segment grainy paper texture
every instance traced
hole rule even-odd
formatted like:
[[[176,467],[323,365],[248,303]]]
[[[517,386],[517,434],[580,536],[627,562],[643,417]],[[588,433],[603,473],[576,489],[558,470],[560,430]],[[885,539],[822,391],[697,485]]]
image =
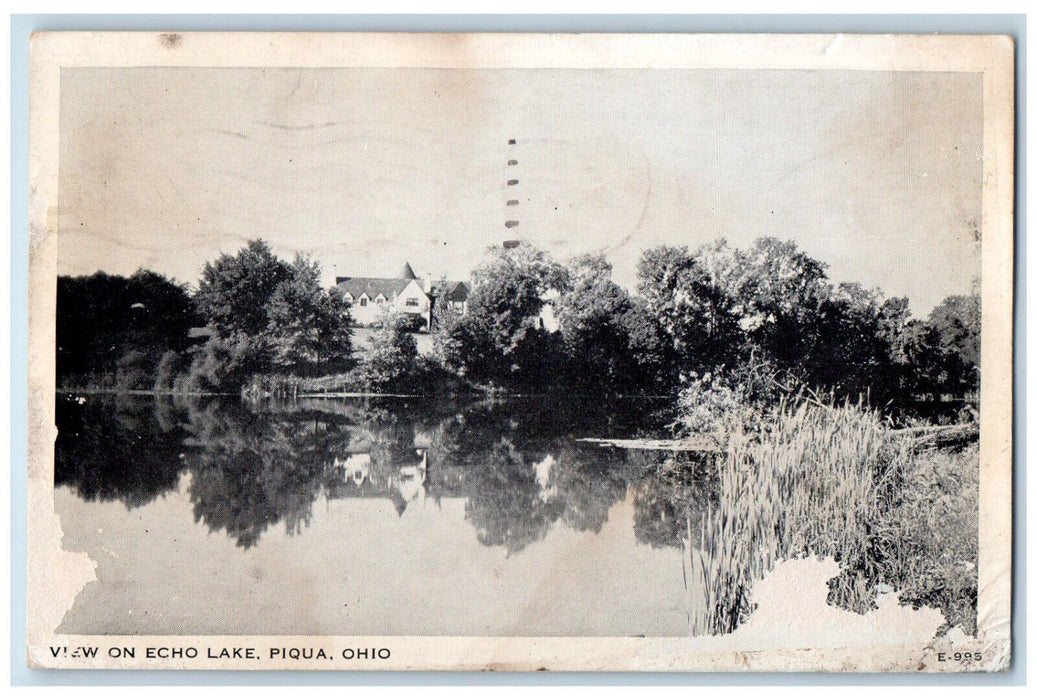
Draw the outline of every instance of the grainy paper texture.
[[[690,671],[999,671],[1010,665],[1014,44],[997,36],[740,35],[163,34],[159,33],[44,33],[33,36],[31,72],[28,663],[39,668]]]

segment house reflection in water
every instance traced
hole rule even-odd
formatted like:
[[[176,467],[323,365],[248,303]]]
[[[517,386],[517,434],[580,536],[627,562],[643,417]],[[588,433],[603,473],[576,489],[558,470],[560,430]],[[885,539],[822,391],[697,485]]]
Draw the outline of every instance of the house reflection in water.
[[[428,449],[416,448],[405,455],[398,455],[390,464],[381,464],[366,452],[334,457],[329,467],[328,497],[332,499],[351,498],[388,498],[401,517],[409,504],[416,501],[421,502],[425,501],[428,478]]]
[[[351,480],[356,486],[360,486],[369,478],[371,461],[371,457],[369,453],[350,454],[344,461],[336,456],[333,461],[332,466],[336,471],[340,471],[344,480]]]

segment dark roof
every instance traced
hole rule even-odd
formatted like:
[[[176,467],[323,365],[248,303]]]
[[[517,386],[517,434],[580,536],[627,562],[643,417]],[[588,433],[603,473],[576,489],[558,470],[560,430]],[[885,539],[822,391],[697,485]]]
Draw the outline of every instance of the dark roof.
[[[409,262],[405,262],[404,266],[401,271],[400,276],[399,274],[400,279],[413,280],[418,278],[409,264]]]
[[[466,282],[458,281],[440,280],[432,283],[433,292],[437,298],[455,302],[466,302],[470,294],[470,290]]]
[[[376,278],[358,277],[336,277],[336,284],[343,292],[347,292],[355,298],[359,298],[365,292],[369,298],[374,299],[380,294],[387,299],[392,299],[404,290],[411,283],[411,279]]]

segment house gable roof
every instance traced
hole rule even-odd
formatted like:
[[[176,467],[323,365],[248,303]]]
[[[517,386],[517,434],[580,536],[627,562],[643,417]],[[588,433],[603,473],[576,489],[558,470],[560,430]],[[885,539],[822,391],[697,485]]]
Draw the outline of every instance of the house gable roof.
[[[336,286],[346,293],[350,293],[355,299],[366,293],[369,298],[375,298],[380,294],[387,299],[393,299],[409,285],[413,280],[406,279],[352,277],[336,277]]]
[[[470,290],[466,282],[445,280],[441,280],[432,283],[432,292],[438,299],[454,302],[466,302],[470,294]]]
[[[421,296],[427,297],[428,295],[421,281],[417,279],[412,280],[406,280],[407,284],[405,285],[404,290],[411,289],[416,290]]]

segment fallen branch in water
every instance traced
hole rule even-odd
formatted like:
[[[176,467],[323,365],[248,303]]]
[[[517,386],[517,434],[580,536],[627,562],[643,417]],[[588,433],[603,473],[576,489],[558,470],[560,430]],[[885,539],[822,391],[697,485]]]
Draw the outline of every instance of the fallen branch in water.
[[[677,439],[615,439],[593,438],[580,438],[575,442],[596,445],[602,447],[612,447],[624,449],[633,449],[684,452],[725,452],[720,442],[715,436],[707,434],[700,434]]]
[[[924,426],[894,430],[893,433],[911,440],[915,449],[920,449],[930,447],[940,447],[961,446],[977,440],[979,436],[979,423],[968,423],[945,426]]]
[[[579,438],[575,442],[613,448],[682,452],[725,452],[726,448],[717,436],[703,433],[675,439],[649,439],[645,438],[629,439]],[[911,441],[914,449],[962,446],[979,438],[979,427],[977,423],[969,423],[947,426],[925,426],[892,430],[893,434]]]

